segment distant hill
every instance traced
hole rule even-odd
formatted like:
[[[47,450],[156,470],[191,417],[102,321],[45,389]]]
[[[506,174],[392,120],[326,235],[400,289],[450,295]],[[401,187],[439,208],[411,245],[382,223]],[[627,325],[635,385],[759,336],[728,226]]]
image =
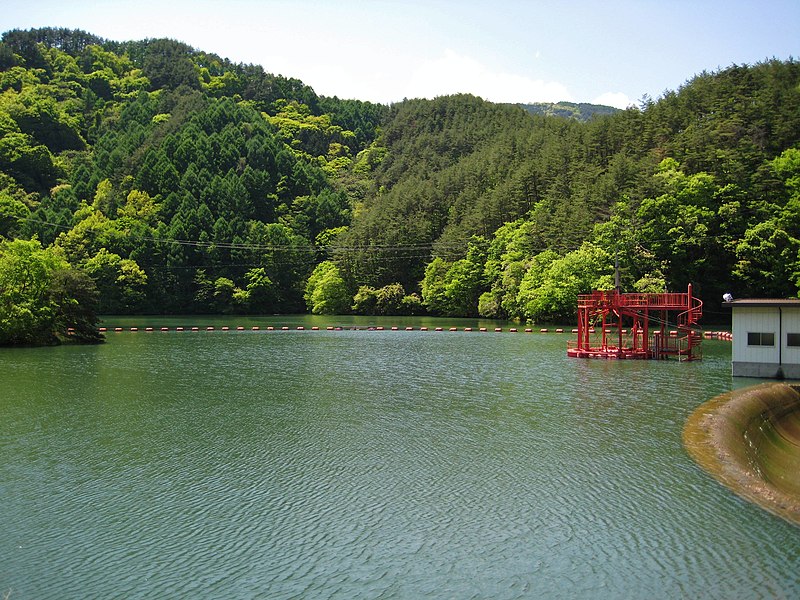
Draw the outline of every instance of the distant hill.
[[[303,81],[269,73],[259,65],[238,64],[171,39],[111,42],[79,30],[50,28],[3,33],[0,43],[0,262],[14,249],[31,253],[35,243],[4,250],[8,241],[34,241],[90,278],[98,292],[100,314],[354,312],[365,314],[436,314],[568,323],[575,316],[576,294],[612,286],[617,255],[623,288],[641,291],[681,290],[691,281],[713,315],[728,289],[740,297],[791,297],[800,289],[800,62],[772,60],[699,74],[680,88],[626,110],[586,103],[495,104],[465,93],[386,105],[320,96]],[[87,281],[61,278],[36,289],[47,315],[53,290]],[[8,318],[18,300],[0,280],[0,335]]]
[[[562,101],[557,103],[542,103],[518,104],[528,112],[534,115],[551,116],[574,119],[581,122],[585,122],[597,114],[602,116],[615,114],[621,110],[617,108],[609,106],[586,103],[575,103]]]

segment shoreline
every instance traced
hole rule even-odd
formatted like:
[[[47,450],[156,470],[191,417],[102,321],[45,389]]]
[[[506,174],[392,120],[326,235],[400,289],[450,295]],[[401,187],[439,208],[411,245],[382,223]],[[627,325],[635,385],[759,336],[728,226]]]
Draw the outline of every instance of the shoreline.
[[[701,405],[689,417],[683,429],[683,444],[691,458],[708,473],[739,496],[792,523],[800,526],[800,482],[797,477],[800,467],[800,394],[796,388],[784,383],[764,383],[718,396]]]

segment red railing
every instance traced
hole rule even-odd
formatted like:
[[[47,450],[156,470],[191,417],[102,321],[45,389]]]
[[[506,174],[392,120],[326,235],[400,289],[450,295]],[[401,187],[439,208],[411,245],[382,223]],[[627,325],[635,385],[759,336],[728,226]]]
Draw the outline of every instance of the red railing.
[[[597,291],[591,294],[579,294],[578,299],[578,308],[588,309],[593,308],[599,308],[604,306],[623,307],[650,308],[669,310],[679,310],[689,307],[690,297],[688,293],[618,293],[614,291]],[[695,297],[690,300],[697,300]]]
[[[569,356],[588,357],[599,356],[629,358],[659,358],[672,354],[683,360],[692,360],[699,357],[699,347],[702,338],[694,329],[702,314],[702,301],[692,296],[692,285],[689,284],[687,293],[620,293],[616,290],[596,292],[578,295],[578,341],[568,344]],[[629,338],[624,338],[623,319],[632,321],[633,336]],[[590,327],[599,321],[602,328],[600,339],[590,337]],[[660,340],[646,334],[654,323],[660,330]],[[672,313],[678,330],[667,331],[669,317],[668,313]],[[606,327],[618,327],[616,339],[605,335],[610,332]]]

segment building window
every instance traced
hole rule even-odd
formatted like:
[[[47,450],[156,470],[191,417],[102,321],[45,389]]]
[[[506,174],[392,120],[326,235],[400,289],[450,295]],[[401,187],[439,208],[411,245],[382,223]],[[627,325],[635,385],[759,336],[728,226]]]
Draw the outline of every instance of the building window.
[[[792,347],[800,347],[800,333],[787,333],[787,346]]]
[[[747,340],[748,346],[774,346],[774,333],[770,332],[748,332],[747,336]]]

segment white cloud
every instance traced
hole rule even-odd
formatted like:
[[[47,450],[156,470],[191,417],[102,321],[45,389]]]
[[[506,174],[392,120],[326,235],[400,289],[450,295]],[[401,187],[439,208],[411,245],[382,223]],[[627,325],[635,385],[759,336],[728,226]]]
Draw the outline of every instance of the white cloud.
[[[572,96],[563,84],[535,79],[512,73],[493,72],[484,64],[470,57],[460,55],[448,48],[442,57],[421,62],[412,72],[403,92],[404,97],[433,98],[437,96],[459,93],[471,93],[489,101],[514,103],[572,101]]]
[[[634,102],[625,94],[621,92],[605,92],[590,102],[593,104],[597,104],[615,107],[621,109],[625,109],[634,104]]]

